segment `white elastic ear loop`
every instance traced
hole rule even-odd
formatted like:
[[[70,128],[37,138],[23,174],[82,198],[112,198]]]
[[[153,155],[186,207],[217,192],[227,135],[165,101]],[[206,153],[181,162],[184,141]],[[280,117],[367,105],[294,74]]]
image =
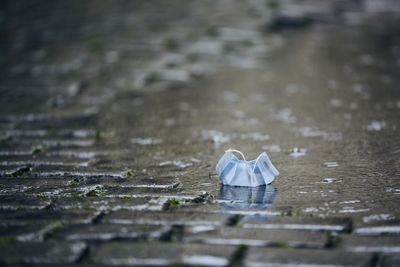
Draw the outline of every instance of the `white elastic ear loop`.
[[[254,184],[256,182],[256,178],[254,174],[254,167],[252,171],[248,163],[246,162],[247,168],[247,170]],[[229,149],[224,152],[235,152],[241,155],[244,161],[246,161],[246,160],[245,156],[244,155],[241,151],[234,149],[229,148]],[[258,158],[257,159],[258,161]]]
[[[229,149],[224,152],[234,152],[238,153],[242,156],[243,160],[247,161],[246,160],[244,154],[240,151],[238,150],[229,148]]]

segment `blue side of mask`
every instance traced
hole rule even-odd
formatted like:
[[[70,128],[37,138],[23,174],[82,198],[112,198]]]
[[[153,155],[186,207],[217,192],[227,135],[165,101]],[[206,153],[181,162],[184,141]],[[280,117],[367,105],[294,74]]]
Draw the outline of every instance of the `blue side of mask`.
[[[239,160],[233,153],[234,150],[227,150],[221,158],[218,163],[216,167],[216,171],[220,179],[221,183],[225,185],[238,186],[248,186],[252,187],[269,184],[279,175],[279,171],[274,167],[268,156],[265,152],[261,153],[255,160],[248,161],[244,160]],[[240,153],[240,151],[236,151]]]

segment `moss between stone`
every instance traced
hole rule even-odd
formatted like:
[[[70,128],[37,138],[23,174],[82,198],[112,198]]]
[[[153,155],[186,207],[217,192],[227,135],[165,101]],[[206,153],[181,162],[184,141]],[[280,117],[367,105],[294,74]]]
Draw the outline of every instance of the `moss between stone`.
[[[178,50],[179,46],[179,45],[178,41],[175,38],[169,37],[165,39],[163,43],[164,47],[169,51],[174,51]]]
[[[184,202],[184,201],[179,199],[173,198],[168,200],[164,203],[163,208],[163,210],[169,210],[171,208],[177,207],[183,204]]]
[[[95,139],[96,143],[97,143],[101,142],[102,138],[102,133],[100,129],[96,129],[95,135]]]
[[[244,259],[248,249],[249,248],[248,245],[244,244],[240,244],[238,248],[233,255],[228,265],[230,267],[236,267],[243,266],[243,259]]]
[[[217,27],[214,25],[210,25],[206,30],[206,34],[211,37],[217,37],[219,35],[219,31]]]
[[[278,241],[274,243],[274,246],[278,248],[285,248],[283,249],[289,248],[289,246],[287,242],[283,241]]]
[[[327,241],[325,247],[328,248],[336,248],[338,245],[340,241],[340,237],[338,236],[336,232],[334,232],[327,230],[329,231],[325,231],[325,234],[327,238]]]
[[[15,243],[17,241],[15,237],[5,236],[1,237],[0,238],[0,245],[2,244],[6,244]]]
[[[86,194],[87,197],[97,197],[102,196],[106,194],[106,191],[104,189],[98,188],[94,188],[96,189],[91,190],[88,192]]]
[[[29,165],[29,166],[24,167],[20,168],[12,173],[11,176],[16,178],[19,177],[23,177],[32,170],[32,166]]]

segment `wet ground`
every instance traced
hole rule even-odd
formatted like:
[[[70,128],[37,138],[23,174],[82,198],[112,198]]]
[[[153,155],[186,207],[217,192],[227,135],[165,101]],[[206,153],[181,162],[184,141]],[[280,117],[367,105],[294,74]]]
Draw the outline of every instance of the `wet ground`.
[[[395,266],[399,263],[400,137],[400,90],[400,42],[397,12],[383,12],[370,1],[291,2],[255,1],[128,1],[102,2],[52,1],[35,4],[11,1],[1,4],[0,23],[1,32],[0,131],[0,262],[8,264],[157,265],[179,264],[221,266],[261,266],[271,264],[304,264],[350,266]],[[264,150],[281,174],[271,185],[255,188],[221,186],[215,172],[215,164],[227,148],[240,149],[249,158],[255,158]]]

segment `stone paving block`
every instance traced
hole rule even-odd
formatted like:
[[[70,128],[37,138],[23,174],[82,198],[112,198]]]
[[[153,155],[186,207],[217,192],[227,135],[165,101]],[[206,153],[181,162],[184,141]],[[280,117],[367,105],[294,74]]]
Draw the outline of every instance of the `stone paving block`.
[[[181,264],[204,266],[226,266],[235,251],[236,248],[232,246],[215,246],[196,244],[168,243],[151,242],[143,243],[122,243],[112,242],[100,246],[91,257],[91,260],[96,263],[111,265],[158,265]]]
[[[168,196],[172,196],[180,194],[184,195],[183,190],[182,188],[168,188],[146,187],[121,187],[116,186],[112,187],[108,187],[106,188],[107,192],[107,195],[112,196],[122,197],[125,196],[153,196],[151,195],[158,196],[156,195],[161,196],[161,195]],[[194,197],[196,196],[195,194]]]
[[[372,254],[360,253],[360,254],[336,250],[332,251],[333,250],[293,249],[256,248],[251,246],[247,252],[244,261],[244,266],[252,267],[271,266],[330,266],[363,266],[367,267],[372,265]]]
[[[391,255],[383,255],[381,256],[377,265],[377,266],[382,267],[396,267],[400,266],[400,254],[393,254]]]
[[[326,231],[343,232],[347,232],[351,231],[351,227],[352,222],[350,219],[340,218],[329,218],[307,217],[295,217],[283,216],[267,217],[267,218],[260,216],[247,216],[240,221],[240,225],[244,228],[265,229],[297,230],[314,231]]]
[[[26,195],[33,195],[38,192],[45,191],[53,191],[67,186],[69,183],[68,181],[57,179],[33,179],[23,178],[17,177],[19,178],[4,178],[0,179],[0,192],[2,195],[23,193],[21,194]]]
[[[400,224],[395,224],[397,225],[383,225],[369,226],[361,227],[354,229],[354,233],[356,234],[363,235],[400,235]]]
[[[124,179],[125,175],[120,171],[101,171],[91,170],[87,168],[79,166],[38,166],[33,168],[31,174],[30,172],[30,177],[39,178],[56,178],[83,179],[87,180],[96,179]]]
[[[28,164],[27,165],[17,166],[1,166],[0,175],[0,177],[14,177],[12,178],[18,177],[25,176],[32,170],[32,166]]]
[[[44,233],[46,228],[47,223],[42,223],[26,225],[9,225],[2,223],[0,226],[0,240],[7,241],[5,240],[12,241],[42,241],[44,237]]]
[[[155,212],[142,212],[128,211],[120,210],[105,216],[103,219],[104,222],[119,224],[141,224],[164,225],[185,225],[189,226],[198,225],[211,225],[213,226],[224,225],[230,217],[229,215],[219,214],[206,213],[186,212],[173,212],[169,211]]]
[[[243,244],[251,246],[268,246],[277,247],[316,248],[323,248],[327,245],[328,237],[326,234],[314,232],[310,232],[291,230],[293,231],[269,229],[268,230],[262,229],[246,229],[238,227],[221,227],[212,231],[191,235],[184,237],[184,241],[217,245],[239,245]]]
[[[33,158],[31,155],[26,157],[8,157],[4,160],[0,160],[0,167],[22,167],[26,166],[39,167],[82,167],[84,168],[89,166],[90,162],[89,160],[84,160],[67,158],[53,157],[47,158],[49,157],[40,157],[40,156]]]
[[[394,215],[384,214],[376,214],[374,215],[370,215],[354,220],[354,233],[358,235],[400,235],[400,221],[395,219]]]
[[[192,206],[184,207],[186,206],[179,207],[180,210],[185,211],[195,211],[199,213],[205,212],[210,213],[216,213],[221,214],[219,213],[234,215],[244,217],[253,217],[251,216],[261,217],[265,219],[270,219],[273,217],[281,215],[283,211],[274,209],[273,208],[269,209],[259,209],[245,208],[231,209],[227,209],[217,203],[207,203],[207,205],[202,205]]]
[[[162,198],[140,197],[121,197],[115,198],[105,197],[101,195],[103,191],[88,191],[89,196],[85,197],[78,197],[58,198],[53,200],[52,207],[54,210],[89,209],[106,211],[127,210],[133,210],[141,211],[146,210],[159,211],[163,209],[163,206],[167,200]],[[99,194],[98,196],[94,194]]]
[[[51,201],[48,199],[42,199],[35,197],[20,195],[0,195],[0,210],[19,210],[23,209],[28,210],[37,210],[44,209],[50,205]]]
[[[81,242],[67,243],[69,242],[51,242],[37,243],[23,242],[25,243],[15,242],[17,243],[0,244],[0,263],[7,264],[56,264],[73,263],[78,260],[86,249],[86,245]]]
[[[0,211],[0,218],[2,218],[1,222],[3,223],[20,225],[21,224],[28,224],[46,222],[61,222],[67,224],[84,223],[90,223],[99,216],[99,212],[95,211],[77,210],[67,210],[61,211],[49,210],[45,209],[47,210],[31,211],[18,210],[12,211]]]
[[[170,228],[161,226],[153,225],[146,225],[142,224],[138,225],[128,225],[106,224],[83,225],[79,224],[80,225],[72,225],[64,227],[60,229],[54,234],[54,238],[59,239],[64,239],[70,241],[100,240],[104,241],[117,239],[120,240],[131,240],[135,239],[156,238],[160,238],[162,234],[166,233]]]
[[[353,252],[367,252],[374,253],[372,252],[381,253],[400,253],[400,236],[367,236],[345,235],[340,235],[340,240],[339,247],[345,250]]]

